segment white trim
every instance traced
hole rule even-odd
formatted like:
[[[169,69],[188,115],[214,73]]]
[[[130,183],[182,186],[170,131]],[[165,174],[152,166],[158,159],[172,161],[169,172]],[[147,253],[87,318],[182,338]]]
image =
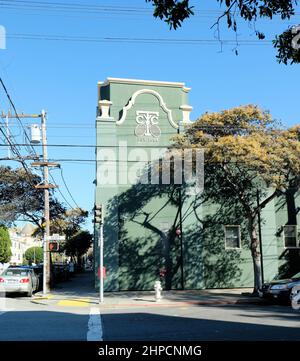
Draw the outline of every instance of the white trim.
[[[241,232],[240,225],[234,225],[228,224],[230,225],[224,225],[224,236],[225,240],[224,238],[225,244],[225,250],[240,250],[242,249],[241,244]],[[237,247],[227,247],[226,242],[226,227],[237,227],[239,232],[239,246]]]
[[[158,99],[160,107],[164,110],[167,115],[170,124],[176,129],[178,129],[178,125],[173,121],[172,112],[166,105],[161,95],[157,92],[151,89],[143,89],[139,90],[134,93],[125,107],[123,107],[122,113],[122,117],[115,124],[119,125],[123,124],[126,119],[127,114],[128,110],[130,110],[135,103],[137,97],[142,94],[150,94],[154,96]]]
[[[135,79],[119,78],[108,77],[104,82],[98,82],[99,87],[100,86],[104,86],[110,84],[108,83],[112,83],[129,84],[127,83],[136,84],[152,85],[154,86],[158,85],[159,86],[166,86],[179,87],[183,88],[184,91],[187,92],[191,89],[186,87],[185,88],[185,83],[181,82],[168,82],[164,81],[148,80]]]
[[[298,237],[298,226],[296,225],[283,225],[283,247],[286,249],[300,249],[300,247]],[[296,234],[296,246],[286,246],[285,237],[285,231],[284,233],[285,227],[289,227],[290,226],[295,227],[296,229],[295,236]]]

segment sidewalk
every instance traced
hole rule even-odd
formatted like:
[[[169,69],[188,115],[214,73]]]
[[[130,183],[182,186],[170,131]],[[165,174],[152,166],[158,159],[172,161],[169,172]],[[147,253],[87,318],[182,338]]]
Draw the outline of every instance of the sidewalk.
[[[138,291],[116,292],[104,292],[104,302],[100,308],[117,308],[140,307],[173,307],[199,305],[224,305],[253,304],[261,304],[265,302],[257,297],[251,297],[251,293],[252,289],[245,288],[241,289],[225,289],[170,291],[162,291],[163,298],[159,301],[155,301],[155,295],[154,291]],[[46,300],[53,302],[64,302],[69,305],[80,306],[81,302],[84,305],[94,305],[99,304],[99,293],[94,290],[93,285],[93,274],[89,272],[75,275],[70,281],[61,283],[57,285],[45,299],[41,292],[34,295],[33,301]]]

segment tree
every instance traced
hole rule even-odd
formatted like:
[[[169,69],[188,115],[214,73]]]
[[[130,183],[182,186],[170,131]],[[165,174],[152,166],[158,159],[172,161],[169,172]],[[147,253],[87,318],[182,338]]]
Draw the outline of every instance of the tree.
[[[33,223],[43,231],[42,221],[44,213],[44,195],[42,190],[34,187],[37,184],[41,183],[41,179],[37,174],[26,172],[23,168],[17,169],[13,169],[9,167],[1,166],[0,169],[0,218],[3,223],[8,224],[18,220],[25,220]],[[61,215],[66,210],[54,196],[53,192],[50,192],[50,217],[54,219]]]
[[[224,5],[225,8],[223,12],[216,20],[212,27],[216,27],[219,34],[219,26],[222,19],[225,18],[227,22],[227,26],[236,33],[238,33],[238,19],[243,19],[254,28],[256,36],[261,40],[265,38],[265,34],[257,30],[255,25],[258,19],[273,19],[274,16],[280,16],[281,20],[290,19],[295,13],[295,9],[297,4],[297,0],[216,0],[220,5]],[[154,7],[154,16],[163,20],[169,25],[171,29],[176,29],[182,25],[183,21],[194,15],[193,8],[190,4],[190,0],[144,0],[150,2]],[[300,37],[294,37],[300,33],[300,27],[295,33],[295,28],[290,28],[275,38],[273,43],[278,52],[277,56],[277,60],[286,64],[289,62],[296,63],[300,62]],[[293,39],[299,46],[295,46],[292,42]]]
[[[180,147],[200,147],[205,149],[205,190],[202,196],[221,205],[239,204],[247,223],[254,273],[254,291],[257,292],[261,287],[261,271],[259,241],[257,234],[257,224],[259,212],[276,197],[284,194],[291,188],[298,188],[300,181],[299,173],[300,169],[300,128],[296,127],[286,130],[281,130],[268,112],[264,112],[256,106],[249,105],[235,108],[217,113],[206,113],[202,116],[189,128],[185,134],[176,138],[176,144]],[[257,192],[258,190],[261,202],[257,204]]]
[[[35,263],[37,264],[42,263],[43,259],[43,248],[39,247],[30,247],[30,248],[26,250],[24,256],[26,260],[27,260],[29,264]]]
[[[88,231],[80,230],[75,234],[68,238],[65,245],[65,250],[67,255],[72,257],[76,257],[79,265],[81,264],[81,256],[85,253],[86,253],[90,246],[92,241],[92,236]]]
[[[75,208],[67,210],[58,217],[52,220],[50,227],[51,233],[65,234],[67,239],[71,237],[80,231],[81,227],[85,222],[88,216],[88,212],[80,208]]]
[[[9,262],[12,255],[11,250],[11,242],[8,230],[5,226],[1,225],[0,228],[0,263],[5,263]]]

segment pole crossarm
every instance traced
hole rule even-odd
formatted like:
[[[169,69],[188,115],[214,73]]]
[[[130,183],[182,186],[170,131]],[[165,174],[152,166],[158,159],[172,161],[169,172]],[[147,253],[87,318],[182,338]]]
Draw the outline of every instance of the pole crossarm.
[[[47,184],[45,185],[35,185],[34,188],[39,189],[51,189],[58,188],[58,186],[56,185],[51,184]]]
[[[36,167],[60,167],[60,164],[55,162],[39,161],[41,162],[35,162],[31,163],[31,166]]]

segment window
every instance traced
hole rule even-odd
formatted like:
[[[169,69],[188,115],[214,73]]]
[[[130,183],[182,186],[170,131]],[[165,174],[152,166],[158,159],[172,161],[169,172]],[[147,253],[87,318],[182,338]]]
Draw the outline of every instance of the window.
[[[226,225],[225,228],[225,248],[228,249],[238,249],[241,247],[240,243],[240,226],[238,225]]]
[[[283,225],[284,244],[285,248],[295,248],[299,246],[298,244],[297,229],[297,225],[285,225],[284,227]]]

